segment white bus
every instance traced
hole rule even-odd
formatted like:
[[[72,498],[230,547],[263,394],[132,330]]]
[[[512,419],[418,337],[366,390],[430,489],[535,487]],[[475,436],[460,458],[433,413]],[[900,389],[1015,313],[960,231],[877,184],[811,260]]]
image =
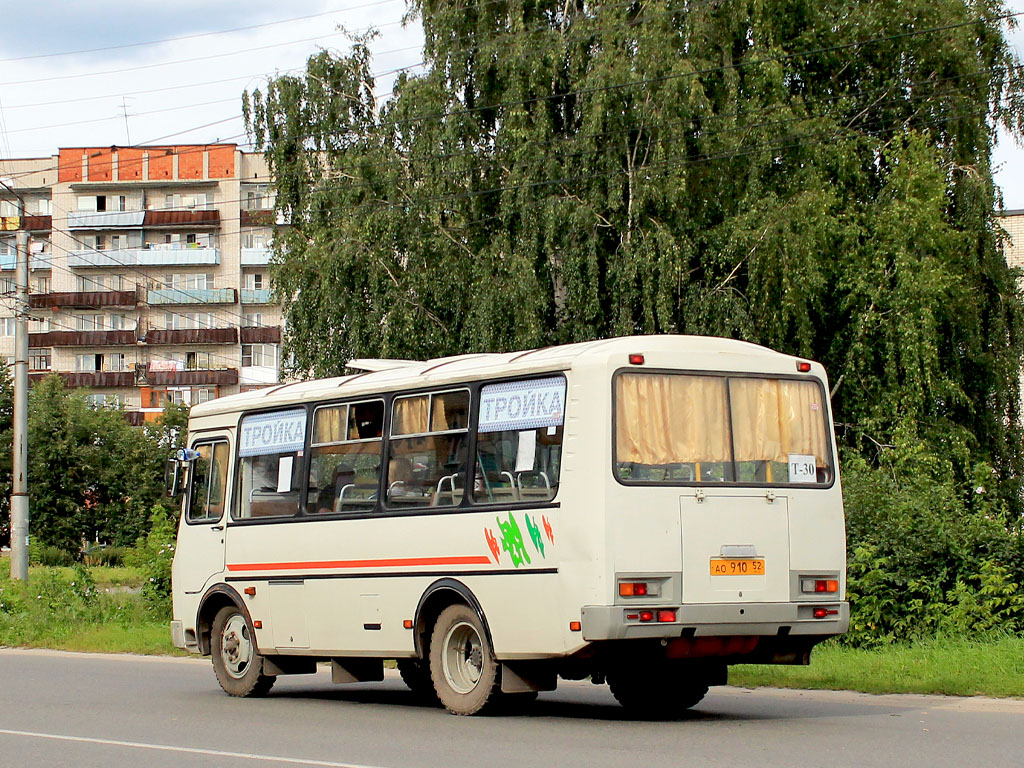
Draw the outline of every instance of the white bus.
[[[276,386],[198,404],[191,411],[187,448],[167,466],[172,492],[182,467],[184,497],[173,570],[174,644],[211,657],[218,681],[226,692],[239,697],[267,693],[278,675],[314,673],[319,662],[330,662],[335,683],[382,680],[385,660],[394,660],[409,687],[460,715],[555,688],[557,677],[607,682],[622,705],[652,716],[669,716],[695,704],[738,663],[807,664],[814,644],[846,631],[844,518],[825,371],[820,365],[739,341],[685,336],[649,336],[611,339],[507,354],[474,354],[427,361],[356,360],[356,375]]]

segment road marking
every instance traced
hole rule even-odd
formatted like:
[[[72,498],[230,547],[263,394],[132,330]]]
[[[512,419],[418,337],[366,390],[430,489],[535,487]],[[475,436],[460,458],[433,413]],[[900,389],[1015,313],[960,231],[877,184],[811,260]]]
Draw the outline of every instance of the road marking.
[[[96,744],[101,745],[192,754],[240,759],[314,766],[320,766],[326,768],[381,768],[377,766],[373,766],[308,759],[294,758],[188,747],[154,744],[107,739],[4,729],[0,729],[0,735],[17,736],[62,741]]]

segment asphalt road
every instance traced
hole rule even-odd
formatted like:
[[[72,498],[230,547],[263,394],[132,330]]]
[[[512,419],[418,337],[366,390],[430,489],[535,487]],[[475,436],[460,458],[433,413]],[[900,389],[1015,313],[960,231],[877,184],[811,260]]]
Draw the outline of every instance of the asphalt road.
[[[566,682],[519,715],[457,718],[435,708],[418,705],[395,675],[376,685],[334,686],[326,669],[314,676],[283,677],[267,699],[237,700],[220,692],[208,660],[89,655],[0,649],[0,767],[106,768],[125,766],[192,768],[212,766],[355,766],[381,768],[479,766],[488,768],[548,766],[689,766],[743,768],[811,766],[1024,766],[1024,701],[717,688],[685,719],[672,722],[628,721],[605,687]]]

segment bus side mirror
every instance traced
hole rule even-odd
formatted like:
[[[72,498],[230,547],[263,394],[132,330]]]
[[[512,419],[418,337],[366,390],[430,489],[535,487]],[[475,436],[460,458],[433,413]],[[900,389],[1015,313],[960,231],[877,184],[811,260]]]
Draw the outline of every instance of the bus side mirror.
[[[181,476],[180,469],[181,465],[177,458],[171,458],[167,460],[165,467],[165,476],[164,480],[166,497],[171,498],[176,497],[180,491],[180,482]]]

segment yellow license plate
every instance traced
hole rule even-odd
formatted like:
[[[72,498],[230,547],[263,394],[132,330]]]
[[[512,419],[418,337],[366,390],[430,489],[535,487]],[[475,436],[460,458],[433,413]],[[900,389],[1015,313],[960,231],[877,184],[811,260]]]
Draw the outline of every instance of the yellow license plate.
[[[710,560],[710,575],[715,576],[732,576],[765,575],[765,561],[761,559],[746,558],[738,559],[715,558]]]

